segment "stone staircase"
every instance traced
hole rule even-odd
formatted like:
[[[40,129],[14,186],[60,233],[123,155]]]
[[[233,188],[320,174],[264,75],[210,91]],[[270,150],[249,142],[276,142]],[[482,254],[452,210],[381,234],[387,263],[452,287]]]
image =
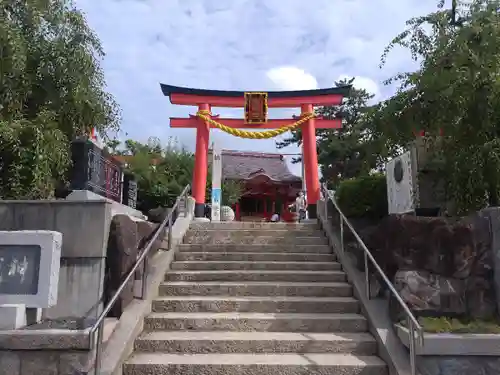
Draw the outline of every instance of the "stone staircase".
[[[352,295],[352,289],[330,249],[324,236],[313,224],[226,223],[200,224],[191,226],[159,291],[159,295],[153,302],[152,311],[145,319],[144,331],[135,342],[135,351],[123,366],[123,375],[238,375],[303,375],[307,374],[318,375],[387,375],[387,366],[376,354],[376,341],[367,331],[367,321],[360,313],[359,303]]]

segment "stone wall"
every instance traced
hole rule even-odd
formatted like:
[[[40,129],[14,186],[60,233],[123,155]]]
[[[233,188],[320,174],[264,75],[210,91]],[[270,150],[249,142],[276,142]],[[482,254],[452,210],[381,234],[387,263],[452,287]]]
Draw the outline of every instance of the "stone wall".
[[[486,319],[497,316],[499,311],[497,294],[500,290],[500,218],[500,208],[489,208],[463,219],[432,218],[398,215],[391,215],[375,226],[365,226],[359,232],[364,241],[402,296],[416,314],[424,316],[453,316]],[[346,247],[356,259],[359,269],[363,267],[361,250],[347,234],[346,239]],[[397,303],[391,303],[391,313],[394,321],[398,321],[403,317]]]
[[[91,350],[91,341],[87,330],[26,330],[0,331],[0,375],[76,375],[81,374],[94,375],[93,367],[95,362],[95,350]]]
[[[43,317],[49,319],[95,317],[100,313],[102,306],[99,302],[103,292],[103,287],[106,251],[111,217],[111,205],[105,201],[77,201],[55,200],[25,201],[0,201],[0,230],[14,231],[19,230],[51,230],[61,232],[63,236],[61,252],[61,262],[58,291],[58,302],[53,308],[43,309]]]
[[[500,358],[496,357],[472,356],[423,356],[418,358],[418,367],[422,375],[496,375],[500,374]]]
[[[0,350],[0,375],[32,375],[36,374],[51,375],[75,375],[80,374],[93,375],[92,367],[95,359],[95,353],[87,350],[71,351],[45,350],[41,351],[25,350],[8,351],[4,350]]]

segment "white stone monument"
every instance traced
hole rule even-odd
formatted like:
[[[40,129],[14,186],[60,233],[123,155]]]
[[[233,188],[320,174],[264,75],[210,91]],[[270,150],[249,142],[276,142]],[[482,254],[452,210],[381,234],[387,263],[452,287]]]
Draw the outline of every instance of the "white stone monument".
[[[212,149],[212,178],[211,201],[211,221],[221,221],[221,203],[222,193],[221,189],[222,171],[222,153],[219,147],[213,144]]]
[[[47,231],[0,231],[0,329],[16,329],[26,325],[26,315],[33,315],[30,325],[40,320],[42,308],[52,307],[57,303],[62,237],[61,232]],[[33,314],[33,308],[37,310]]]
[[[411,158],[411,154],[409,151],[389,161],[386,165],[387,196],[388,198],[388,210],[389,214],[404,214],[413,212],[415,209],[415,199]]]

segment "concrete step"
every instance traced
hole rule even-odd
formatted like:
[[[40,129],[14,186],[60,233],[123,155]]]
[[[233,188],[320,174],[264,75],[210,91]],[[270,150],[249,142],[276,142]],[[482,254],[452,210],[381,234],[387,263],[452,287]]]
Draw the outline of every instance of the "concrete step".
[[[236,282],[257,281],[274,281],[278,282],[282,281],[295,282],[342,282],[346,280],[346,276],[344,272],[339,270],[315,271],[311,271],[293,270],[289,271],[277,270],[224,270],[210,271],[212,270],[198,271],[168,271],[165,276],[165,280],[170,281],[190,281],[194,282],[217,281],[232,281]]]
[[[305,231],[319,231],[319,225],[315,223],[280,223],[258,222],[213,222],[197,223],[193,222],[188,229],[192,230],[229,230],[238,231],[248,229],[286,230]]]
[[[319,270],[339,270],[341,267],[339,263],[335,262],[260,262],[228,261],[224,262],[212,261],[190,261],[180,262],[176,261],[171,264],[171,270]]]
[[[273,229],[243,229],[239,230],[229,229],[203,230],[197,230],[189,229],[186,234],[186,236],[199,237],[228,238],[253,237],[268,237],[272,236],[281,237],[324,237],[323,233],[319,230],[310,231],[286,229],[271,228]]]
[[[285,253],[307,253],[328,254],[332,254],[332,249],[327,245],[305,245],[285,244],[263,245],[258,244],[256,245],[252,244],[248,245],[222,244],[211,245],[201,244],[179,244],[179,252],[228,252],[233,253],[237,252],[258,253],[272,253],[276,252]]]
[[[260,281],[256,282],[222,282],[214,281],[201,283],[180,281],[178,282],[168,282],[160,284],[159,294],[163,296],[188,296],[190,295],[199,296],[286,296],[345,297],[352,296],[352,286],[346,282],[337,283],[333,282],[327,283],[321,283],[317,282],[313,283],[279,282]]]
[[[384,362],[374,356],[358,356],[350,354],[337,353],[329,354],[324,353],[318,354],[296,354],[292,353],[278,354],[182,354],[150,353],[134,353],[124,365],[123,370],[123,375],[161,375],[165,374],[174,375],[231,375],[235,374],[248,375],[371,375],[387,375],[388,369]]]
[[[239,297],[229,296],[200,296],[191,295],[187,296],[179,296],[157,297],[152,303],[152,312],[245,312],[268,313],[359,313],[359,302],[355,299],[351,297],[302,297],[252,296]]]
[[[307,333],[307,334],[287,332],[219,332],[215,331],[209,332],[172,332],[158,331],[143,333],[135,342],[135,350],[145,352],[190,353],[194,354],[211,353],[349,353],[361,355],[372,355],[376,353],[376,341],[369,333]]]
[[[336,260],[336,256],[332,254],[294,253],[270,253],[250,253],[238,252],[234,253],[222,252],[181,252],[176,254],[175,260],[180,261],[243,261],[264,262],[281,261],[292,262],[296,261],[303,262],[327,262]]]
[[[322,236],[297,236],[287,233],[283,233],[282,235],[270,232],[266,236],[262,235],[258,236],[254,235],[248,235],[238,232],[230,232],[222,233],[215,230],[213,233],[207,234],[207,232],[191,233],[188,232],[183,239],[183,243],[188,244],[241,244],[245,245],[254,244],[258,244],[262,245],[267,244],[271,245],[280,244],[311,245],[328,245],[328,241],[326,237]]]
[[[176,331],[180,330],[201,331],[249,331],[282,332],[363,332],[367,330],[367,320],[359,314],[304,314],[282,313],[193,313],[179,312],[177,313],[151,313],[145,319],[145,329],[150,331],[161,330]]]
[[[320,226],[316,223],[280,223],[258,222],[244,222],[218,223],[212,222],[214,223],[191,223],[189,230],[204,231],[226,230],[235,231],[261,230],[274,231],[286,230],[289,231],[317,232],[321,230]]]

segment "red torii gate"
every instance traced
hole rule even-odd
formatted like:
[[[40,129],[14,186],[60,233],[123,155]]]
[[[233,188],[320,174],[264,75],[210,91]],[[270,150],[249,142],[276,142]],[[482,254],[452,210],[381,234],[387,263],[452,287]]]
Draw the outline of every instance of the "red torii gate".
[[[195,163],[192,187],[192,194],[195,200],[195,217],[204,217],[205,197],[208,163],[209,132],[211,128],[218,128],[237,136],[245,138],[265,138],[241,135],[242,132],[235,129],[275,129],[280,133],[300,127],[302,131],[303,153],[309,218],[317,218],[316,206],[320,196],[316,139],[315,128],[336,129],[342,127],[341,118],[325,119],[314,115],[314,106],[333,106],[340,105],[344,96],[349,94],[351,86],[344,86],[326,89],[259,93],[250,92],[211,90],[189,88],[160,84],[163,94],[169,97],[172,104],[179,105],[198,106],[198,113],[187,118],[170,118],[170,127],[175,128],[197,128],[196,140]],[[290,119],[267,119],[267,108],[301,108],[301,116],[295,117],[296,123],[290,127]],[[212,107],[245,107],[245,120],[241,119],[220,118],[210,112]]]

